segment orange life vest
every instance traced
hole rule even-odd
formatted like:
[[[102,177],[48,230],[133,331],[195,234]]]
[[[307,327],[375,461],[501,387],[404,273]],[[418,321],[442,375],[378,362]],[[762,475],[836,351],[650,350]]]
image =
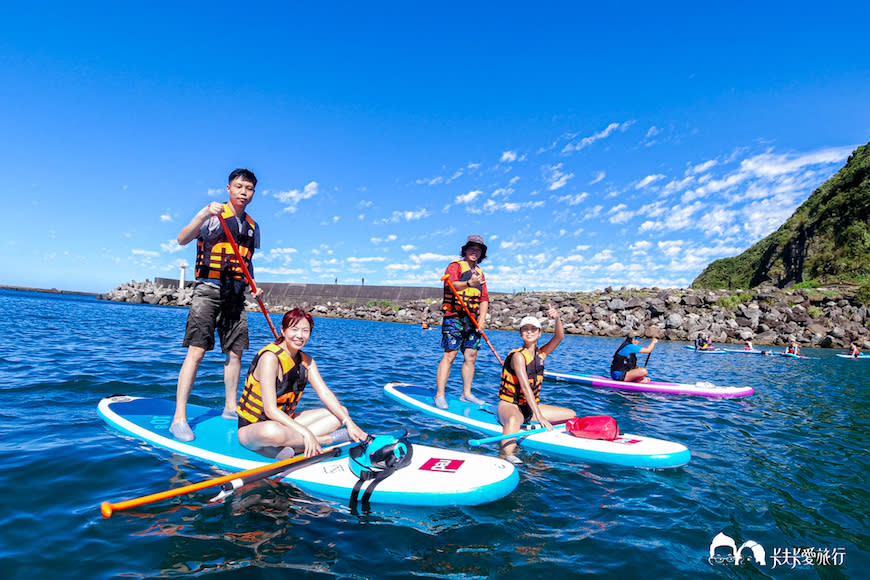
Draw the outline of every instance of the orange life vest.
[[[526,374],[536,402],[540,401],[539,396],[544,376],[544,362],[538,353],[536,347],[534,354],[522,347],[510,351],[504,361],[501,377],[499,396],[501,400],[519,405],[529,405],[519,383],[518,377],[511,365],[512,358],[518,354],[523,356],[526,367]]]
[[[452,317],[464,315],[465,311],[462,306],[456,298],[450,286],[444,281],[442,309],[444,317]],[[462,290],[457,291],[474,317],[478,318],[482,293],[481,288],[468,287]],[[483,273],[479,266],[475,266],[473,270],[468,264],[465,259],[458,259],[451,263],[458,263],[460,267],[460,281],[468,281],[475,272],[485,281]]]
[[[308,371],[312,358],[302,351],[298,352],[299,361],[294,361],[288,352],[279,345],[273,342],[267,345],[260,350],[252,361],[248,371],[243,392],[239,401],[237,413],[251,423],[259,421],[269,420],[263,408],[262,394],[260,382],[254,377],[254,372],[262,355],[267,352],[272,352],[277,356],[281,365],[282,375],[276,384],[277,405],[285,414],[292,415],[295,409],[308,381]]]
[[[225,232],[221,230],[219,237],[211,242],[203,240],[201,236],[197,238],[197,252],[195,270],[195,277],[220,280],[244,280],[242,271],[231,244],[227,240]],[[228,203],[224,203],[224,209],[221,215],[227,222],[234,239],[239,247],[239,251],[249,272],[251,268],[251,261],[255,246],[255,233],[258,225],[247,212],[243,221],[229,218],[236,218],[232,208]]]

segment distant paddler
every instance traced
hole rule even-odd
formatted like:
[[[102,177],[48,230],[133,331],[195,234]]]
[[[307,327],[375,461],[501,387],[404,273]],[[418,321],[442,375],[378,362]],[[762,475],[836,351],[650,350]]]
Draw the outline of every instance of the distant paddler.
[[[634,333],[627,337],[614,354],[610,369],[610,374],[612,379],[626,382],[634,382],[647,383],[650,381],[646,367],[637,367],[637,354],[651,354],[658,340],[657,338],[653,338],[647,346],[642,349],[639,345],[640,337]]]

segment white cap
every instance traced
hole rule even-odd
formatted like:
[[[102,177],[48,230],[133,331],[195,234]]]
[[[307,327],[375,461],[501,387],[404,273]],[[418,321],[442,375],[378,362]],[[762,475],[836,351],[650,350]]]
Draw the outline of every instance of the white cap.
[[[526,316],[521,320],[519,324],[519,328],[529,325],[533,326],[539,329],[539,330],[543,328],[540,322],[536,317],[532,316]]]

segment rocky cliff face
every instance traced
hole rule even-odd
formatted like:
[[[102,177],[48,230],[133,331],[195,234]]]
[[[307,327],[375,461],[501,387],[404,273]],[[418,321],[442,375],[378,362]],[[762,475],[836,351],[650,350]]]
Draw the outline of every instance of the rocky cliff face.
[[[829,348],[844,348],[854,341],[870,349],[869,309],[857,299],[853,287],[845,286],[807,290],[784,290],[768,285],[749,291],[676,289],[606,290],[590,292],[543,292],[515,294],[491,294],[487,328],[513,330],[524,315],[532,314],[544,320],[548,302],[555,303],[561,314],[566,333],[593,336],[619,337],[632,332],[645,337],[677,341],[691,341],[702,330],[716,343],[741,343],[748,339],[759,345],[782,345],[794,340],[805,346]],[[336,300],[321,303],[267,304],[269,311],[282,314],[294,306],[301,306],[318,316],[420,324],[425,317],[432,324],[441,324],[440,301],[414,300],[399,304],[383,301],[360,304]],[[185,306],[190,304],[192,290],[156,286],[150,282],[132,282],[99,297],[104,299],[140,303]],[[248,311],[260,311],[255,302],[248,302]]]
[[[782,288],[806,281],[829,283],[843,280],[856,281],[870,277],[870,144],[857,148],[842,169],[812,193],[809,197],[779,229],[738,256],[714,261],[693,281],[692,288],[753,288],[763,284],[771,284]]]

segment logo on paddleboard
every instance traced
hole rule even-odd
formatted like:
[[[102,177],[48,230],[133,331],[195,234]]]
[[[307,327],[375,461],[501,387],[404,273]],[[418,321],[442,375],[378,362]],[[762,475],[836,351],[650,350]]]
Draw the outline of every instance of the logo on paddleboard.
[[[438,472],[453,473],[457,472],[460,467],[464,462],[464,460],[431,458],[420,467],[420,470],[424,470]]]

